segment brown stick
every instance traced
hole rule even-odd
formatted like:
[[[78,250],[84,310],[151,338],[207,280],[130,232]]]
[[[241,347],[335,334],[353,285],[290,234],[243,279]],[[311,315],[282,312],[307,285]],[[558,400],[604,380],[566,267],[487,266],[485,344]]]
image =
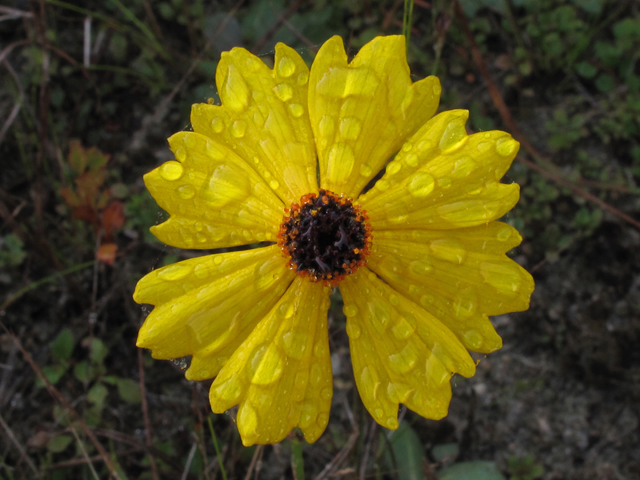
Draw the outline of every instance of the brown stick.
[[[122,480],[117,472],[117,467],[112,458],[86,424],[83,419],[64,396],[61,392],[60,392],[51,384],[35,361],[33,359],[31,355],[22,345],[19,339],[7,329],[4,323],[0,322],[0,325],[10,337],[25,359],[45,386],[48,392],[58,403],[64,407],[77,423],[83,432],[89,439],[106,465],[111,475],[118,480]]]

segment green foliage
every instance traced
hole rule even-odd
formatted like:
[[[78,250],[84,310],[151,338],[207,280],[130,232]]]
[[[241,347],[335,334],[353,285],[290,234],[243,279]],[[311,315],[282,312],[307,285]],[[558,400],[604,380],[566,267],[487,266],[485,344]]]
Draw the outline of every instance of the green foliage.
[[[465,462],[457,463],[438,472],[438,480],[507,480],[499,471],[495,463],[488,461],[469,461]]]
[[[417,434],[407,423],[403,422],[398,429],[393,432],[385,443],[384,437],[380,439],[380,445],[383,445],[385,449],[383,453],[387,468],[394,472],[399,480],[419,480],[425,478],[424,468],[423,466],[426,459],[424,448]]]
[[[510,480],[534,480],[544,475],[544,469],[535,459],[532,455],[528,455],[521,458],[514,456],[510,457],[508,461],[508,470],[510,475]]]
[[[27,256],[27,252],[25,252],[23,242],[16,234],[10,233],[0,238],[0,267],[7,268],[20,266]]]

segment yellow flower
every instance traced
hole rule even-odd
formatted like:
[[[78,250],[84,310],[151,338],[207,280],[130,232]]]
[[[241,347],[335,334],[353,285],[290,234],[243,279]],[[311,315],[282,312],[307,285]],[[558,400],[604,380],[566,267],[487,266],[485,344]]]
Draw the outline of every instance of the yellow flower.
[[[427,418],[439,419],[447,414],[453,372],[470,378],[476,367],[467,350],[486,353],[499,349],[502,343],[487,316],[527,309],[534,282],[529,274],[504,254],[522,241],[514,227],[494,221],[512,208],[519,198],[519,185],[498,183],[516,156],[519,144],[503,131],[466,134],[467,110],[446,111],[434,117],[442,87],[435,76],[412,83],[406,61],[404,36],[378,37],[363,47],[349,64],[340,37],[333,37],[320,48],[310,71],[296,51],[282,44],[276,46],[273,70],[243,48],[223,53],[215,77],[222,105],[194,104],[191,117],[194,132],[180,132],[168,139],[175,158],[144,176],[148,190],[171,217],[151,230],[160,240],[175,247],[209,249],[267,242],[267,246],[191,259],[150,272],[138,283],[134,296],[136,302],[156,305],[140,330],[137,346],[151,349],[154,358],[193,357],[185,376],[191,381],[216,377],[209,392],[212,409],[219,414],[239,404],[237,423],[244,445],[281,441],[295,427],[301,428],[308,443],[316,440],[327,426],[333,390],[327,326],[330,288],[340,284],[355,380],[365,406],[379,424],[395,430],[399,403]],[[366,194],[361,191],[386,166],[385,173]]]

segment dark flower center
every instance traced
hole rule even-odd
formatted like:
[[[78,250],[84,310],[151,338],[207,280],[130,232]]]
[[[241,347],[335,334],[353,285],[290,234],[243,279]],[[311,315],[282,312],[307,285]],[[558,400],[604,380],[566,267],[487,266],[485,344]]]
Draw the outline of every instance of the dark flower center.
[[[301,276],[308,277],[313,281],[323,281],[329,285],[335,286],[345,277],[365,265],[372,239],[370,225],[366,224],[367,214],[349,199],[321,189],[318,194],[313,193],[302,196],[299,204],[294,202],[289,209],[285,209],[285,215],[278,234],[278,244],[286,257],[290,258],[289,266]]]

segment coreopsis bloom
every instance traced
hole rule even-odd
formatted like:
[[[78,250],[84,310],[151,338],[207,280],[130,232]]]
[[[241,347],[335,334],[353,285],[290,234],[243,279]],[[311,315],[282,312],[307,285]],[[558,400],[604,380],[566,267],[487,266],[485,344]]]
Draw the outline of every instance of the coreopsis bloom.
[[[310,70],[294,49],[277,44],[273,69],[241,47],[222,54],[215,77],[222,105],[194,104],[191,117],[193,132],[180,132],[168,139],[175,158],[144,176],[148,190],[171,218],[151,230],[161,241],[179,248],[208,249],[246,245],[256,247],[186,260],[151,272],[138,282],[134,296],[136,302],[156,305],[140,330],[137,343],[161,360],[192,355],[186,377],[191,380],[215,379],[209,392],[212,411],[221,413],[239,404],[237,423],[244,445],[279,442],[296,426],[310,443],[316,440],[327,426],[333,390],[327,323],[330,292],[337,286],[342,294],[355,381],[364,405],[377,422],[390,429],[398,428],[397,413],[401,403],[426,418],[439,419],[447,414],[453,373],[471,377],[476,367],[468,351],[488,353],[500,348],[502,343],[487,316],[527,309],[534,284],[530,275],[504,254],[522,241],[512,226],[495,221],[513,207],[519,198],[519,185],[499,183],[517,153],[519,144],[503,131],[466,134],[467,110],[453,110],[434,116],[442,87],[435,76],[412,82],[406,60],[404,36],[374,38],[349,63],[339,36],[322,45]],[[365,194],[361,193],[383,168],[385,172]]]

